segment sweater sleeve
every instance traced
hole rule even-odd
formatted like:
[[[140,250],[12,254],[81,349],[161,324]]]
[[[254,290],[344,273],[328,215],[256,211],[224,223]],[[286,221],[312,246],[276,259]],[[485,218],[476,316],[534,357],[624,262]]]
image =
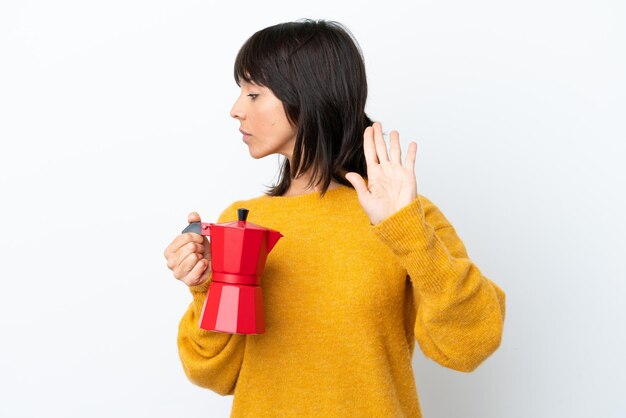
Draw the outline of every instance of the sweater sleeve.
[[[177,342],[180,359],[186,375],[190,381],[199,386],[210,389],[221,395],[228,395],[233,394],[242,364],[245,344],[245,335],[231,334],[204,330],[198,327],[211,278],[208,281],[198,286],[190,286],[189,289],[192,295],[192,301],[179,323]],[[234,203],[221,214],[218,222],[223,222],[237,218],[236,211],[237,205]]]
[[[452,226],[435,205],[423,196],[419,196],[411,203],[370,229],[391,249],[407,272],[411,281],[416,313],[414,332],[417,340],[424,354],[445,367],[464,372],[472,372],[500,346],[505,312],[505,293],[494,283],[483,275],[479,269],[469,258],[465,247]]]

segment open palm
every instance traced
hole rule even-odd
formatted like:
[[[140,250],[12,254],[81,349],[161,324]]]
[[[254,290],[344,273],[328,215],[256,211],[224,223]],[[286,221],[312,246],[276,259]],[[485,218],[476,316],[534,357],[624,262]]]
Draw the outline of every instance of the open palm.
[[[417,189],[415,173],[415,164],[417,145],[414,141],[409,144],[405,164],[402,164],[399,134],[396,130],[390,132],[390,142],[389,155],[382,133],[382,126],[379,122],[375,122],[372,127],[366,128],[364,134],[364,151],[367,167],[367,183],[359,174],[352,172],[346,174],[346,178],[356,190],[360,204],[369,218],[372,225],[379,223],[413,201],[417,196]]]

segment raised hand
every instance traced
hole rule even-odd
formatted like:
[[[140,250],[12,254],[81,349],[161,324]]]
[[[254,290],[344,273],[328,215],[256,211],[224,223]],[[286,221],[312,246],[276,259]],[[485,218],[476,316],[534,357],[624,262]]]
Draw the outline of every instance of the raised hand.
[[[364,150],[367,167],[367,182],[357,173],[351,172],[346,174],[346,178],[353,186],[357,193],[359,202],[369,218],[373,226],[379,223],[413,201],[417,196],[417,188],[415,172],[415,162],[417,150],[417,144],[412,141],[409,145],[404,165],[401,160],[401,150],[398,132],[394,130],[389,133],[390,141],[389,155],[382,131],[382,126],[379,122],[375,122],[372,127],[366,127],[364,134]]]

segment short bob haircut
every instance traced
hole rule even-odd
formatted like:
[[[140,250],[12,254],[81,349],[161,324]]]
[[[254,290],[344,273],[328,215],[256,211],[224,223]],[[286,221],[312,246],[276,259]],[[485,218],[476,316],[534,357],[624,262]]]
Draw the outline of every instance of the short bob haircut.
[[[282,103],[288,120],[298,130],[292,159],[294,167],[290,167],[288,158],[284,161],[278,183],[270,188],[266,194],[270,196],[281,196],[288,190],[292,179],[311,169],[311,180],[308,187],[321,182],[321,195],[325,194],[332,180],[347,186],[353,187],[344,177],[347,172],[355,172],[366,178],[366,164],[363,148],[363,135],[365,128],[373,124],[364,111],[367,95],[367,84],[364,61],[358,44],[347,28],[337,22],[305,19],[300,21],[283,23],[262,29],[251,36],[239,50],[234,66],[234,77],[239,86],[242,80],[269,88]]]

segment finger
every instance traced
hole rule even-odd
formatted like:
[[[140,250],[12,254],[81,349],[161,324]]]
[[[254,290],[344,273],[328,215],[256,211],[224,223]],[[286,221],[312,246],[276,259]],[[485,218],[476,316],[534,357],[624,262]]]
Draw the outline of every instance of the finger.
[[[409,145],[405,161],[405,166],[403,167],[408,168],[413,170],[415,169],[415,165],[417,149],[417,145],[415,142],[411,142]]]
[[[402,166],[401,153],[401,149],[399,137],[399,132],[395,130],[390,132],[390,161],[393,163],[397,163]]]
[[[194,253],[199,254],[197,255],[203,256],[204,254],[205,246],[196,242],[189,242],[180,248],[176,253],[174,258],[181,261],[186,258],[189,254]]]
[[[367,167],[373,166],[379,163],[378,159],[376,155],[375,145],[373,135],[373,127],[367,127],[364,132],[364,142],[363,146]]]
[[[173,269],[174,276],[180,280],[188,275],[189,273],[197,263],[203,259],[202,255],[194,252],[188,254],[180,260],[180,264]]]
[[[382,126],[379,122],[375,122],[373,126],[375,147],[378,158],[381,164],[389,162],[389,158],[387,152],[386,144],[383,137],[382,130]]]
[[[201,222],[201,220],[200,215],[196,212],[190,212],[187,219],[189,224],[190,223],[197,222]]]
[[[168,258],[168,265],[171,258],[175,256],[176,252],[177,252],[185,245],[190,242],[194,242],[200,244],[206,244],[204,236],[194,233],[183,233],[185,234],[180,234],[165,248],[164,255],[167,260]]]
[[[203,255],[205,250],[205,246],[194,241],[191,241],[184,246],[178,251],[180,252],[178,253],[187,255],[188,253],[195,252],[195,253]]]
[[[209,263],[205,260],[200,260],[189,272],[182,280],[185,283],[189,286],[194,286],[202,284],[205,280],[205,273],[208,267]]]
[[[361,176],[358,173],[350,172],[345,175],[346,179],[352,184],[356,191],[359,196],[364,194],[369,193],[369,191],[365,182]]]

